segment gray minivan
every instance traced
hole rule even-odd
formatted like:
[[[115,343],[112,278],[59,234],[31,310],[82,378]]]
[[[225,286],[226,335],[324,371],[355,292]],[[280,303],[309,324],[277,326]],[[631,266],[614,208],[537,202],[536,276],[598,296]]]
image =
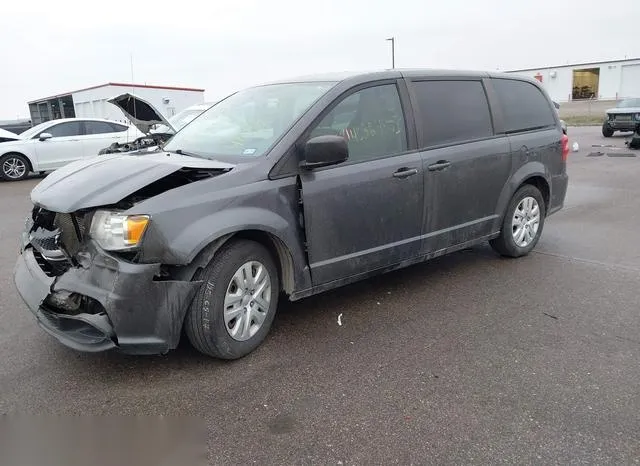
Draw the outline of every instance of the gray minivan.
[[[87,352],[115,348],[134,354],[163,353],[175,348],[184,333],[198,350],[215,357],[232,359],[244,356],[261,344],[269,331],[281,296],[294,300],[487,241],[503,256],[516,257],[530,253],[540,237],[546,217],[562,208],[567,188],[566,158],[570,149],[552,102],[536,80],[495,73],[422,70],[395,70],[364,74],[316,76],[258,86],[239,91],[213,106],[178,132],[160,151],[107,155],[72,163],[48,176],[30,193],[34,206],[26,224],[14,276],[18,291],[42,328],[67,346]]]

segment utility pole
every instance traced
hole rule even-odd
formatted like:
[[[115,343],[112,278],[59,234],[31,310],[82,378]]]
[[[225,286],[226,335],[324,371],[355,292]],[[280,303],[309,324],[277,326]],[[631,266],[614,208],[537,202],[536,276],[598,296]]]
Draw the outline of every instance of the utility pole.
[[[391,53],[392,65],[392,69],[395,69],[395,37],[390,37],[392,38],[387,38],[386,40],[391,42]]]

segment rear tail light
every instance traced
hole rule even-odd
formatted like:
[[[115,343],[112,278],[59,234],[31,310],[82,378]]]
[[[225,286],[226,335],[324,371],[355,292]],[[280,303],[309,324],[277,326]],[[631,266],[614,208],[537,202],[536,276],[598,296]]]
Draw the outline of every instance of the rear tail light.
[[[567,160],[569,153],[569,139],[567,135],[563,133],[561,141],[562,149],[562,160],[565,161]]]

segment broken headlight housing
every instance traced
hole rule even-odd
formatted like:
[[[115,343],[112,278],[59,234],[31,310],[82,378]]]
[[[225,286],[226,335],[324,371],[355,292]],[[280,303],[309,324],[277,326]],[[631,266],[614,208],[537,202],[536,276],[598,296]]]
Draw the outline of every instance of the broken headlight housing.
[[[117,212],[100,210],[95,212],[92,221],[90,231],[90,236],[104,249],[110,251],[119,251],[133,249],[140,245],[150,219],[149,215],[124,215]]]

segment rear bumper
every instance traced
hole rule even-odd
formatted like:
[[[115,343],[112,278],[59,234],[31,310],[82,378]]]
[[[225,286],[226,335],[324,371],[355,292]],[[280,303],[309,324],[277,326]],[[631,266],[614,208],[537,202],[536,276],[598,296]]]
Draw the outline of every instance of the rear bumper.
[[[80,351],[95,352],[116,349],[128,354],[153,354],[164,353],[176,347],[179,342],[182,324],[187,309],[201,282],[187,282],[155,279],[160,268],[159,264],[134,264],[120,260],[101,251],[92,245],[82,252],[87,255],[81,264],[56,277],[50,277],[43,271],[30,247],[25,248],[19,256],[14,271],[14,281],[21,297],[42,328],[66,346]],[[72,305],[80,301],[79,307]]]
[[[555,213],[563,208],[565,200],[568,187],[568,176],[566,172],[560,175],[554,176],[551,179],[551,196],[549,210],[547,214],[548,215]]]

